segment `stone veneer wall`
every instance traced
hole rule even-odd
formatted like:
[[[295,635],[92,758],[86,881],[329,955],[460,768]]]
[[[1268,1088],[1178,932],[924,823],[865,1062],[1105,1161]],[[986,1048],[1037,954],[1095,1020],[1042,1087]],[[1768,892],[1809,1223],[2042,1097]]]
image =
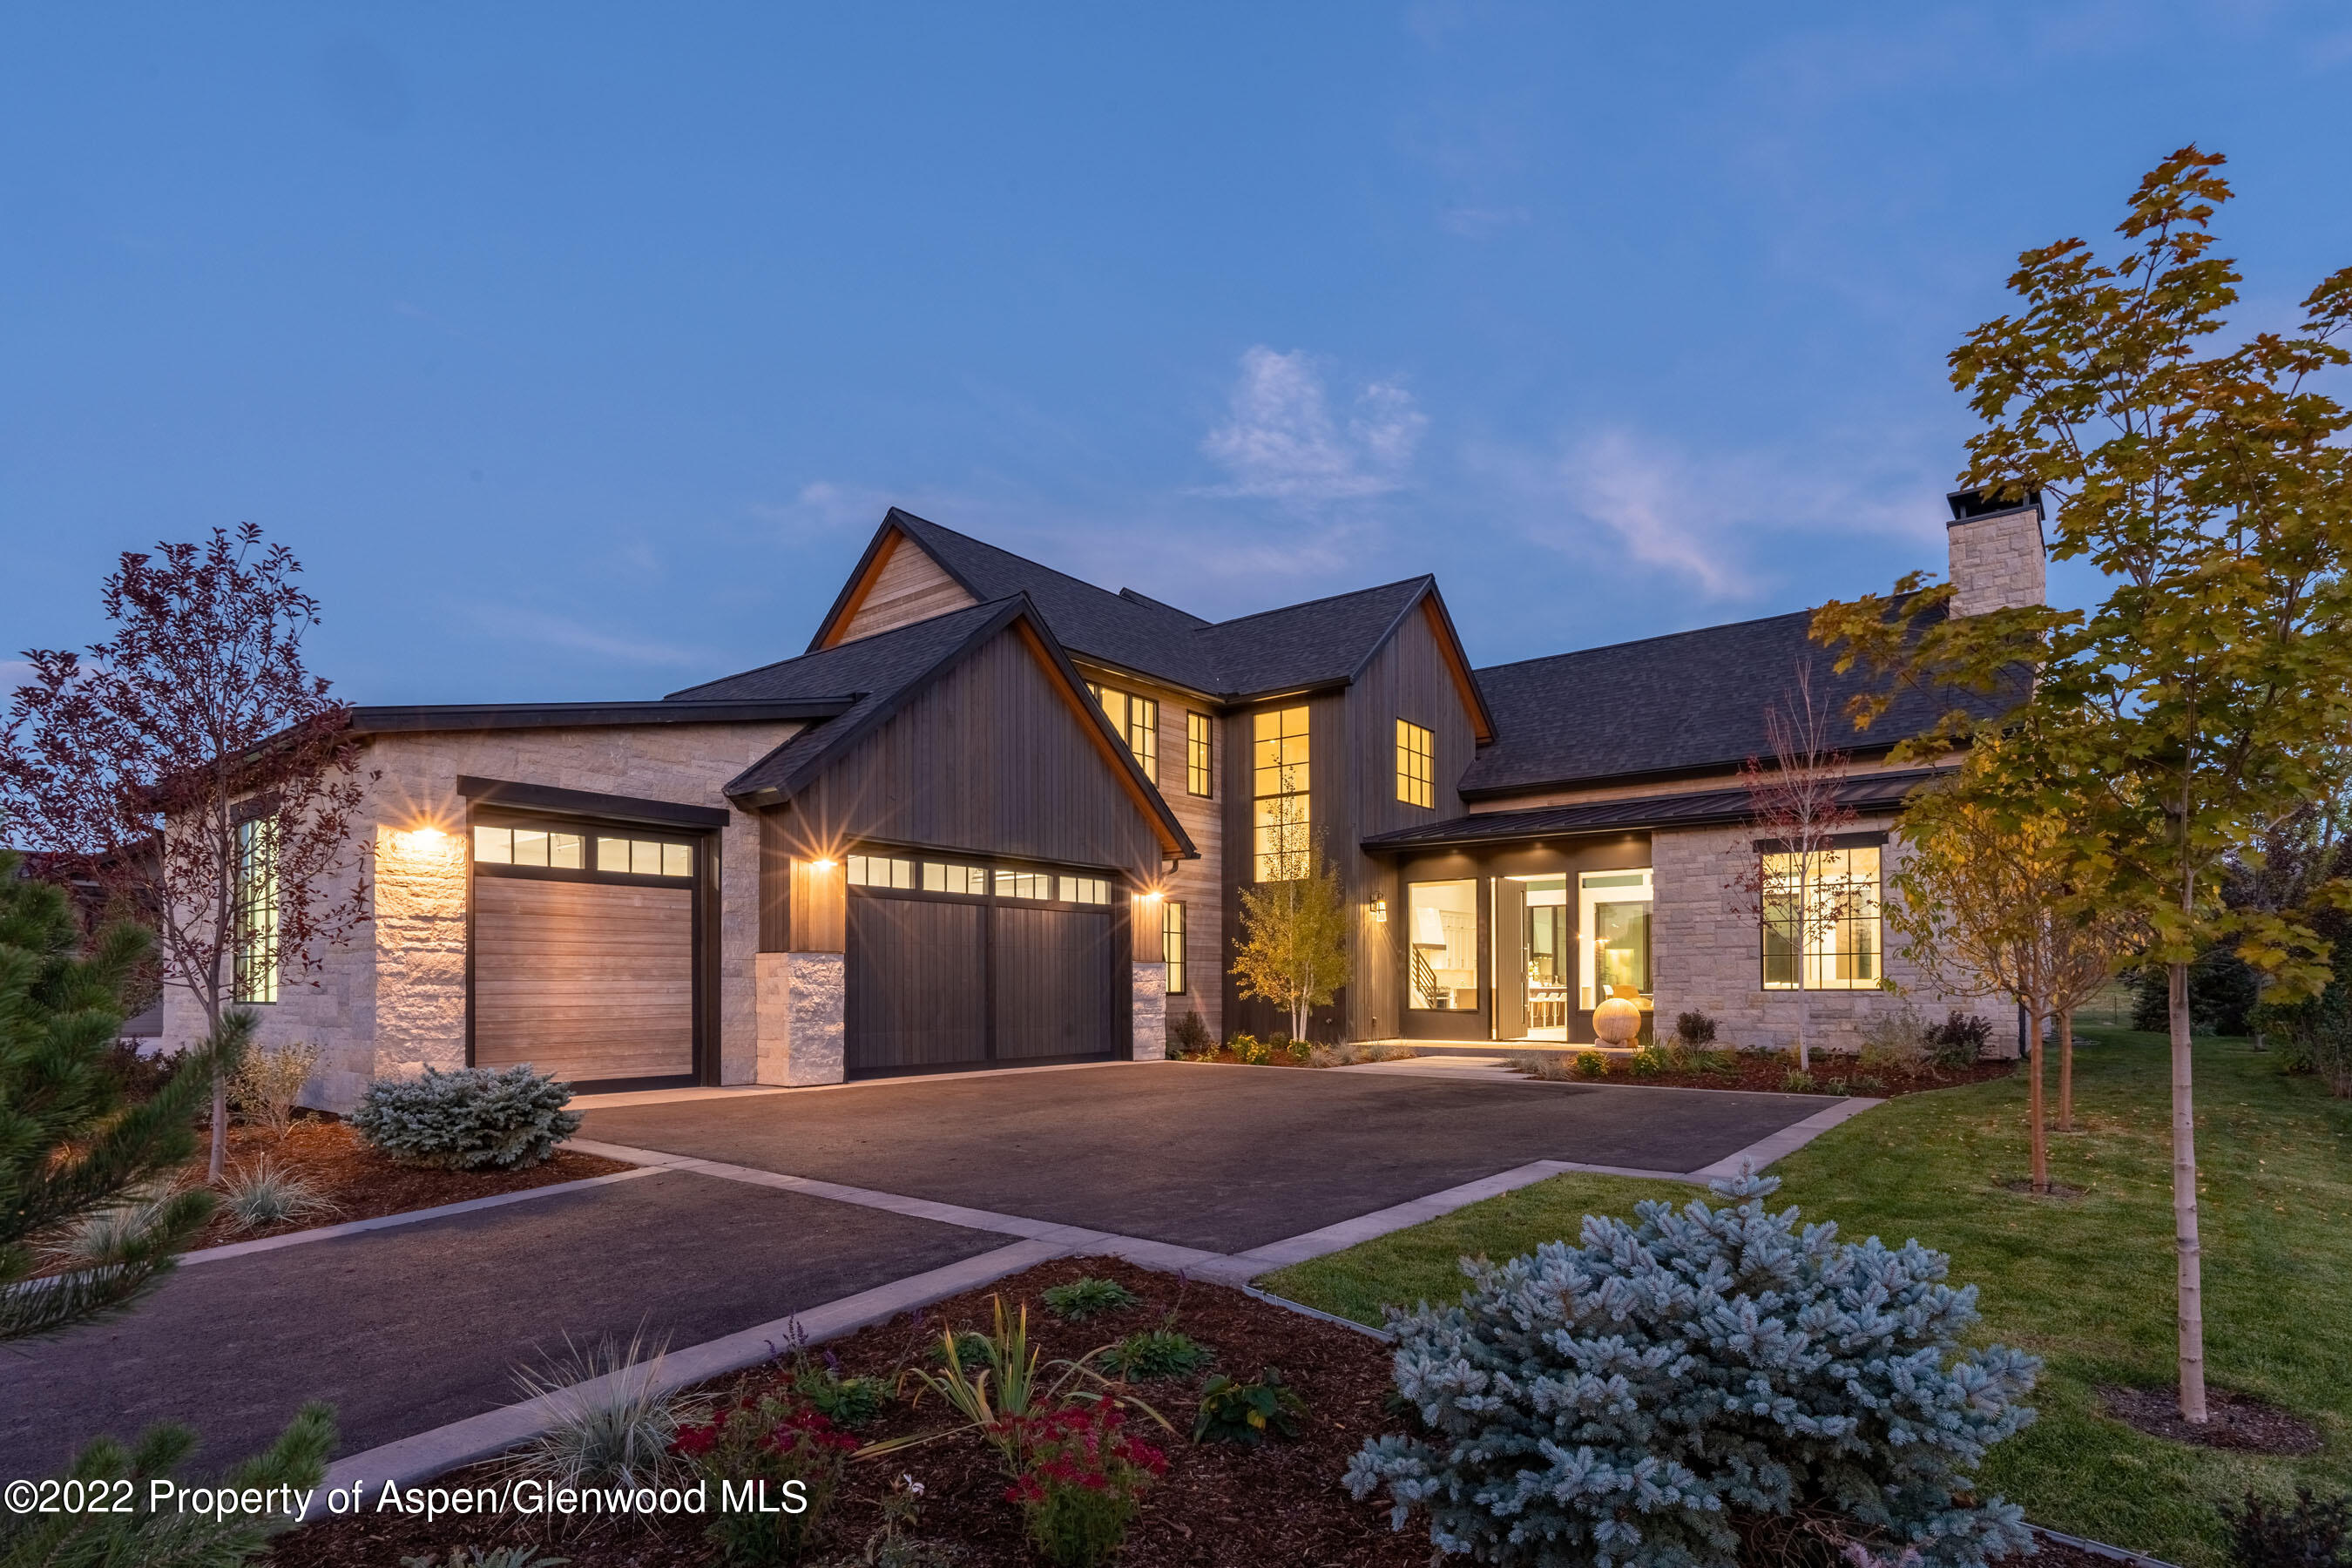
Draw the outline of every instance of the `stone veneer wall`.
[[[261,1042],[309,1041],[322,1047],[321,1068],[304,1102],[346,1111],[371,1078],[464,1064],[467,811],[455,782],[461,775],[724,808],[723,784],[799,729],[793,721],[730,725],[703,724],[384,735],[371,739],[362,766],[379,773],[355,816],[373,916],[347,942],[320,954],[316,971],[282,978],[278,1003],[259,1008]],[[720,978],[719,1056],[722,1083],[758,1080],[758,828],[754,819],[738,813],[719,835]],[[205,1020],[189,993],[176,986],[166,989],[161,1047],[175,1050],[202,1037]]]
[[[2046,603],[2046,555],[2039,508],[2029,507],[1951,524],[1948,529],[1948,576],[1956,590],[1950,611],[1956,616],[1996,610]]]
[[[1167,964],[1139,962],[1131,963],[1131,1037],[1133,1060],[1152,1061],[1166,1059],[1168,1050],[1168,1028],[1166,1016],[1168,1005]]]
[[[1670,1032],[1677,1013],[1696,1008],[1717,1019],[1722,1042],[1743,1047],[1790,1048],[1795,1039],[1797,994],[1762,989],[1758,917],[1738,908],[1739,897],[1726,888],[1752,850],[1756,829],[1738,827],[1656,832],[1653,837],[1655,1016],[1661,1033]],[[1898,990],[1810,992],[1811,1047],[1851,1052],[1860,1047],[1860,1027],[1871,1018],[1910,1005],[1931,1022],[1956,1007],[1992,1018],[1994,1049],[2006,1038],[2011,1009],[1982,998],[1948,995],[1932,986],[1896,952],[1888,952],[1885,965]],[[1903,846],[1897,837],[1888,843],[1883,875],[1899,867]],[[1889,820],[1856,822],[1855,831],[1886,830]],[[1901,944],[1890,928],[1884,935],[1891,948]]]
[[[761,952],[757,955],[757,1081],[762,1084],[796,1086],[843,1082],[845,1078],[845,954],[836,952]]]

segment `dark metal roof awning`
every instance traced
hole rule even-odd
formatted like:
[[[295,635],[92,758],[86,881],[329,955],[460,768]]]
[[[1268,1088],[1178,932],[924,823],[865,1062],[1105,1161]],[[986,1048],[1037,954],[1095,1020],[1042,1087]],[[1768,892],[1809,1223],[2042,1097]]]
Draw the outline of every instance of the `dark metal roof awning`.
[[[1694,827],[1743,825],[1753,819],[1750,794],[1743,787],[1665,794],[1474,815],[1366,837],[1361,847],[1374,853],[1445,848],[1671,827]],[[1837,791],[1841,804],[1858,814],[1898,809],[1910,792],[1943,770],[1923,769],[1854,775]]]

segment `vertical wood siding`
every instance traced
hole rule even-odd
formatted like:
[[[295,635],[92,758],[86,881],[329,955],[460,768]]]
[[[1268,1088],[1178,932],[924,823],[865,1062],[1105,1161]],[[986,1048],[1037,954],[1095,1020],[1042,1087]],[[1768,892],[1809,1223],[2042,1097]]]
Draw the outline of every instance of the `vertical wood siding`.
[[[845,1003],[846,1068],[852,1074],[982,1063],[987,1059],[987,976],[983,905],[855,897],[848,900]]]
[[[996,909],[993,936],[993,980],[996,1023],[995,1057],[1000,1061],[1105,1053],[1112,1047],[1116,1027],[1114,973],[1125,974],[1109,911],[1032,909],[1006,905]]]

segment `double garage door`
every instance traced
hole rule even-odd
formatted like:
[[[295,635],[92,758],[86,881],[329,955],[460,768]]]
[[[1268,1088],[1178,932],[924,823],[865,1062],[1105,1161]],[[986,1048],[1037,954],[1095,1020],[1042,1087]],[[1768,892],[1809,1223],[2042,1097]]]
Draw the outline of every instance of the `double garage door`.
[[[925,898],[852,886],[846,910],[845,1067],[854,1077],[1108,1058],[1119,1039],[1121,936],[1110,908],[1099,905],[1039,903],[996,898]]]
[[[684,837],[656,837],[655,830],[500,822],[473,827],[469,1023],[472,1062],[495,1068],[526,1062],[581,1089],[682,1087],[697,1081],[699,928],[697,913],[703,846]]]

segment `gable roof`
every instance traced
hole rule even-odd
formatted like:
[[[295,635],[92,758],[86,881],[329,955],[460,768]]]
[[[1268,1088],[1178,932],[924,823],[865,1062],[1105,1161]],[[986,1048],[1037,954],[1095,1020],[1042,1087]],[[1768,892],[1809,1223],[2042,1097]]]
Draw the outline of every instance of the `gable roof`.
[[[1018,595],[919,621],[673,693],[672,702],[774,701],[827,696],[847,700],[837,716],[803,729],[726,784],[724,794],[748,810],[787,801],[829,764],[894,715],[905,703],[982,646],[1008,630],[1025,638],[1132,798],[1151,820],[1167,853],[1190,859],[1198,852],[1162,796],[1144,774],[1105,715],[1085,692],[1083,680],[1030,600]]]
[[[1531,789],[1648,774],[1667,775],[1727,769],[1770,753],[1764,713],[1791,693],[1799,668],[1809,670],[1812,690],[1844,735],[1843,710],[1849,697],[1875,689],[1874,679],[1859,668],[1842,676],[1833,672],[1834,652],[1810,641],[1810,610],[1482,668],[1476,675],[1499,723],[1496,741],[1480,751],[1460,784],[1463,797],[1475,800]],[[1954,707],[1988,718],[2014,707],[2021,692],[1982,693],[1931,688],[1904,689],[1872,727],[1843,741],[1842,749],[1856,753],[1878,752],[1924,730]]]
[[[918,545],[964,590],[983,602],[1025,595],[1064,647],[1080,657],[1227,701],[1240,701],[1286,691],[1343,684],[1356,678],[1416,605],[1433,601],[1433,625],[1445,646],[1482,739],[1493,727],[1432,577],[1425,575],[1214,623],[1130,589],[1112,593],[893,507],[811,641],[812,653],[856,647],[836,640],[896,536]]]

